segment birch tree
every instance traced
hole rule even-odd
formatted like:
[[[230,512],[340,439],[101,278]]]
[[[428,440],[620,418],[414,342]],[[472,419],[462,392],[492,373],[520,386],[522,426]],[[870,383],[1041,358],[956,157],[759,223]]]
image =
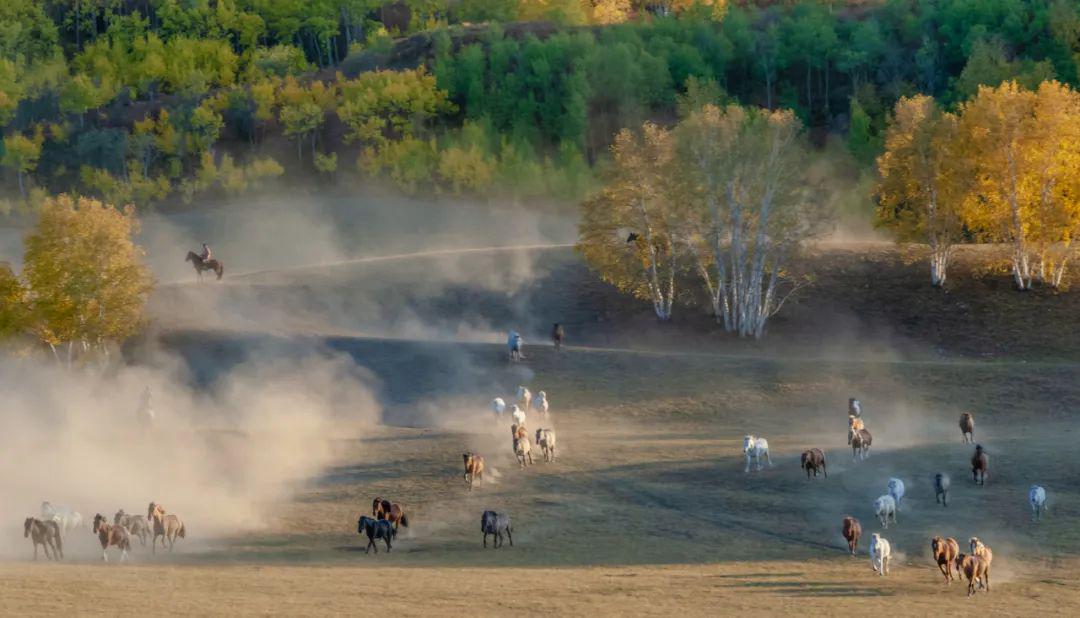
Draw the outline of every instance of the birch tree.
[[[791,276],[790,267],[802,243],[820,230],[825,217],[807,189],[806,158],[802,126],[791,111],[751,110],[734,105],[722,109],[708,104],[682,122],[678,129],[679,163],[688,211],[681,219],[688,226],[675,234],[689,249],[713,306],[713,311],[726,330],[745,336],[762,337],[766,322],[804,282]]]
[[[949,262],[955,245],[963,239],[963,224],[959,210],[965,196],[971,173],[961,150],[958,138],[958,118],[953,114],[944,112],[931,96],[919,95],[897,101],[885,140],[885,151],[877,160],[880,179],[875,191],[877,199],[877,224],[892,231],[899,242],[915,242],[927,244],[930,250],[930,278],[932,286],[941,287],[946,283]]]
[[[25,239],[24,274],[33,320],[33,328],[40,339],[51,348],[55,357],[70,368],[77,355],[97,351],[108,359],[108,344],[121,342],[139,328],[143,310],[152,281],[149,269],[142,261],[142,249],[131,240],[138,224],[130,207],[121,212],[96,200],[62,195],[44,202],[38,225]],[[66,359],[61,359],[60,350],[65,351]]]
[[[674,222],[669,189],[673,159],[673,145],[670,133],[651,123],[646,123],[638,135],[624,128],[616,137],[612,149],[613,160],[603,191],[583,203],[577,250],[601,279],[636,297],[651,301],[655,315],[663,322],[671,318],[681,263],[679,249],[673,235]]]

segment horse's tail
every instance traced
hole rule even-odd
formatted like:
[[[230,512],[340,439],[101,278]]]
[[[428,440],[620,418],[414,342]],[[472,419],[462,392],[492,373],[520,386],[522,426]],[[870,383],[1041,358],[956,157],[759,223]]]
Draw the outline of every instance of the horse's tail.
[[[217,280],[221,280],[224,271],[224,267],[222,262],[218,261],[217,266],[215,270],[217,278]]]
[[[179,529],[177,534],[179,538],[186,538],[186,528],[185,524],[181,521]]]
[[[401,518],[401,525],[407,527],[409,526],[407,514],[406,515],[403,511]]]

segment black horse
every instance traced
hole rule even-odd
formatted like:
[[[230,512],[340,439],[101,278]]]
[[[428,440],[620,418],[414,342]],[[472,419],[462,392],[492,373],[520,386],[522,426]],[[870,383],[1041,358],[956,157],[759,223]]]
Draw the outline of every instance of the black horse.
[[[369,541],[368,546],[364,549],[367,554],[373,546],[377,555],[378,551],[375,539],[384,539],[387,553],[392,549],[391,540],[396,534],[390,522],[385,520],[378,520],[365,516],[361,516],[358,521],[358,534],[366,535]]]
[[[482,513],[481,528],[483,535],[483,547],[486,547],[486,538],[489,534],[495,537],[493,545],[495,549],[499,547],[503,544],[503,534],[504,530],[511,544],[513,547],[511,518],[508,514],[500,514],[489,510]]]
[[[198,279],[202,281],[202,273],[205,271],[214,271],[217,277],[217,280],[221,280],[223,273],[223,264],[219,261],[215,259],[204,260],[200,255],[190,250],[187,254],[185,261],[191,261],[196,271]]]

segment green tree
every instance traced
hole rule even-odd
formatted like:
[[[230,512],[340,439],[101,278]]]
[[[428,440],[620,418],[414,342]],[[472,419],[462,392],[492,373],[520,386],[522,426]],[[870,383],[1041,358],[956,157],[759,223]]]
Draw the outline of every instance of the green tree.
[[[3,138],[4,152],[0,164],[15,171],[21,196],[25,199],[26,195],[25,177],[36,169],[41,153],[44,136],[39,126],[31,138],[19,133],[12,134]]]

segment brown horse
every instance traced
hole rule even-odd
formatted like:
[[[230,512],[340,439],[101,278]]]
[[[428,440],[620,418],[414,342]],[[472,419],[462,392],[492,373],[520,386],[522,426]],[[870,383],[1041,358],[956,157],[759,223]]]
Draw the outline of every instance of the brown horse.
[[[202,282],[202,273],[205,271],[212,271],[217,275],[217,280],[221,280],[223,273],[223,265],[219,260],[215,259],[204,260],[201,256],[192,251],[188,251],[185,261],[191,262],[196,271],[198,280]]]
[[[153,522],[152,552],[156,554],[156,540],[159,536],[163,538],[162,544],[164,549],[168,541],[168,549],[172,551],[176,538],[186,538],[186,526],[175,514],[166,514],[165,510],[161,505],[151,502],[148,508],[148,515],[147,520]]]
[[[808,480],[812,470],[814,477],[818,477],[819,468],[827,479],[826,459],[825,455],[821,449],[813,448],[803,452],[801,460],[802,466],[806,471]]]
[[[862,532],[860,522],[852,516],[847,516],[843,519],[842,528],[842,533],[848,544],[849,549],[852,556],[856,554],[857,545]]]
[[[465,481],[469,483],[470,491],[473,487],[473,482],[478,479],[482,484],[483,480],[484,458],[470,452],[463,454],[464,466],[465,470],[464,477]]]
[[[932,554],[938,566],[945,578],[945,583],[950,585],[953,578],[952,572],[955,566],[956,558],[959,554],[959,546],[957,541],[952,538],[944,538],[937,536],[932,539],[931,544]]]
[[[399,504],[395,503],[376,497],[373,503],[373,516],[378,520],[385,520],[393,524],[395,533],[398,531],[399,524],[408,527],[409,525],[407,515]]]
[[[137,515],[127,515],[122,508],[114,515],[114,524],[125,527],[130,535],[139,538],[141,546],[145,546],[145,538],[151,534],[148,521]]]
[[[111,525],[107,522],[107,518],[100,514],[96,514],[93,523],[93,533],[97,535],[102,547],[102,553],[103,561],[108,562],[106,550],[111,546],[115,546],[121,550],[120,561],[124,561],[130,548],[130,536],[127,529],[123,526],[119,525]]]
[[[985,485],[985,478],[989,465],[989,460],[981,445],[976,445],[975,452],[971,460],[973,480],[976,484]]]
[[[983,557],[972,555],[960,554],[956,555],[955,564],[958,573],[962,573],[968,580],[968,589],[967,596],[972,596],[976,590],[975,584],[979,583],[981,587],[985,587],[988,592],[990,588],[989,575],[989,563]]]
[[[869,452],[872,442],[872,437],[870,433],[867,429],[863,428],[854,433],[851,443],[853,451],[853,460],[857,458],[865,459],[869,456]]]
[[[24,538],[31,537],[34,547],[34,561],[38,559],[38,544],[43,547],[47,559],[59,560],[63,558],[62,539],[58,522],[51,520],[40,520],[29,516],[24,522]]]
[[[962,441],[965,443],[973,442],[973,436],[975,425],[973,415],[967,411],[961,414],[959,421],[959,427],[962,433]]]

